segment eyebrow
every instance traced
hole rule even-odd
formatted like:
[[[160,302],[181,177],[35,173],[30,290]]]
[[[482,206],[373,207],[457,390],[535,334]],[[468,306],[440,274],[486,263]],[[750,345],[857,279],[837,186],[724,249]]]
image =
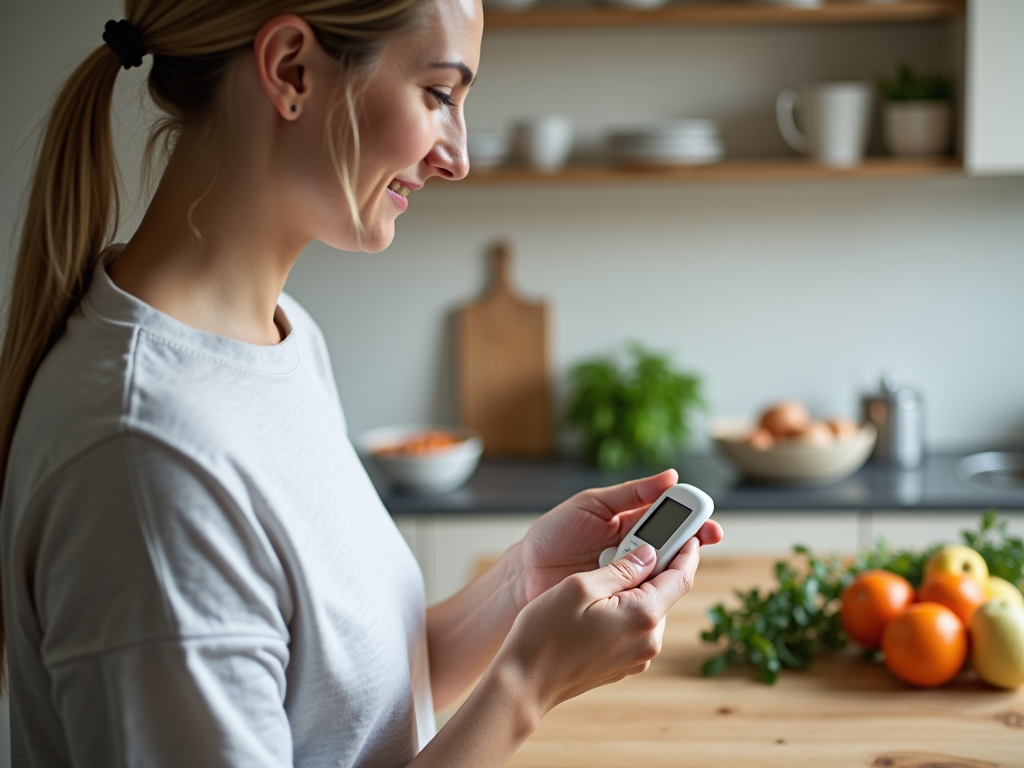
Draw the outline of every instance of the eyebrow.
[[[436,68],[455,69],[461,73],[462,81],[462,85],[466,86],[471,85],[474,80],[474,75],[471,69],[461,62],[438,62],[430,65],[431,67]]]

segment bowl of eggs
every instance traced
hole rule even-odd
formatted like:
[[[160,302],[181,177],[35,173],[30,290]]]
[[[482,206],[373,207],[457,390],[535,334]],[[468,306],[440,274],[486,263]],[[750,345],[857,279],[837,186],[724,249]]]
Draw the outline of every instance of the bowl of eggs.
[[[823,485],[839,481],[853,474],[867,461],[875,444],[877,433],[872,424],[859,425],[849,418],[841,417],[820,420],[812,419],[806,407],[798,401],[785,401],[774,404],[763,412],[756,426],[746,422],[722,422],[713,428],[712,437],[719,451],[749,477],[764,481],[801,485]]]
[[[424,494],[438,494],[453,491],[460,487],[473,475],[482,454],[483,442],[478,433],[465,427],[442,425],[401,425],[378,428],[365,433],[355,441],[356,448],[362,457],[376,466],[394,485],[403,490]]]

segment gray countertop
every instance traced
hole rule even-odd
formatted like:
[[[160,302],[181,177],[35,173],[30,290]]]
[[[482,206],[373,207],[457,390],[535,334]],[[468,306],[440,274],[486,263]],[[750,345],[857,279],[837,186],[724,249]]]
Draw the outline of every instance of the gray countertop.
[[[738,476],[723,460],[707,457],[687,457],[678,464],[681,480],[701,487],[714,498],[717,510],[808,512],[834,510],[908,511],[979,510],[994,508],[1005,511],[1024,510],[1024,490],[981,489],[959,480],[954,469],[965,453],[930,455],[918,470],[902,470],[870,463],[844,481],[823,487],[795,488],[752,483]],[[454,492],[434,496],[414,495],[396,491],[371,467],[367,468],[388,510],[394,516],[449,514],[478,514],[520,512],[544,512],[580,490],[618,482],[638,474],[609,475],[576,460],[507,460],[485,459],[467,485]]]

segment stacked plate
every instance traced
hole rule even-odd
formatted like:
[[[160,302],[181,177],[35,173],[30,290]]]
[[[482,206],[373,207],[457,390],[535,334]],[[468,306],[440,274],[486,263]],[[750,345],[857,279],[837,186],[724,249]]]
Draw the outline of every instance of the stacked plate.
[[[608,145],[613,162],[622,165],[694,165],[716,163],[724,157],[724,148],[717,120],[686,119],[669,121],[648,128],[613,132],[608,136]]]

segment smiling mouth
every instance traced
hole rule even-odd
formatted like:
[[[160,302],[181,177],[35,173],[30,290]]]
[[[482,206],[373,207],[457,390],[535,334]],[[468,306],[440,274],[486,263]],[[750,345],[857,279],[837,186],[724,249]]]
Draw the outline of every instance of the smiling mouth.
[[[409,187],[406,186],[397,180],[393,180],[388,186],[388,189],[403,197],[407,197],[411,191]]]

